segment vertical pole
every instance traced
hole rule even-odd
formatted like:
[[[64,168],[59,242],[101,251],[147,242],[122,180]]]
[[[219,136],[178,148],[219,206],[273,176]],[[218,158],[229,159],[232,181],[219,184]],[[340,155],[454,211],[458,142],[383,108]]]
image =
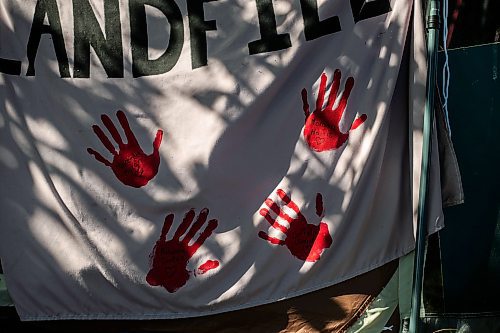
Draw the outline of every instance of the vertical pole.
[[[415,254],[411,308],[409,330],[410,333],[418,333],[420,324],[420,311],[425,255],[425,250],[427,231],[427,225],[426,221],[427,213],[426,200],[428,191],[429,169],[431,149],[431,136],[434,113],[434,96],[436,80],[437,66],[437,51],[439,40],[439,23],[440,19],[439,10],[439,0],[428,0],[427,7],[426,27],[427,33],[427,59],[428,69],[426,87],[426,96],[423,125],[423,134],[421,176],[419,190],[418,215],[416,237]]]

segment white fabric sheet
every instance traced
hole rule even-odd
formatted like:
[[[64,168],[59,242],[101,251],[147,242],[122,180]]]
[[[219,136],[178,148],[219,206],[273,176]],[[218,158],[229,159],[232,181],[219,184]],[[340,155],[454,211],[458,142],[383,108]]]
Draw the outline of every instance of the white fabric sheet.
[[[418,188],[414,186],[420,165],[411,159],[417,139],[425,72],[409,73],[408,86],[412,91],[412,113],[407,92],[394,95],[407,32],[413,30],[412,66],[423,59],[422,31],[410,26],[412,0],[245,1],[75,0],[2,0],[0,7],[0,168],[0,254],[9,290],[22,320],[73,319],[145,319],[199,316],[265,304],[329,286],[373,269],[414,249],[414,202]],[[432,195],[429,230],[433,232],[443,227],[439,195]],[[439,174],[433,173],[433,189],[439,189]]]

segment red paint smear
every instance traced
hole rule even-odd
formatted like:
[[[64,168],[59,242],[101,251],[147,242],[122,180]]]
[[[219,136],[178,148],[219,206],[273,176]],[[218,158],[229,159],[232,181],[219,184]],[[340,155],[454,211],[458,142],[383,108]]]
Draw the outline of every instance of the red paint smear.
[[[209,271],[216,268],[220,265],[219,261],[213,260],[208,260],[198,268],[197,273],[200,274],[204,274]]]
[[[101,128],[97,125],[92,126],[93,130],[104,146],[114,157],[111,163],[99,153],[91,148],[87,149],[88,153],[94,156],[96,160],[111,168],[116,177],[124,184],[130,186],[138,188],[147,184],[158,172],[160,161],[159,149],[163,135],[163,130],[158,130],[153,145],[153,153],[150,155],[146,155],[141,148],[135,136],[131,130],[127,119],[123,111],[117,111],[117,117],[125,133],[127,140],[126,145],[123,141],[117,129],[111,120],[107,115],[102,115],[101,120],[120,149],[117,153],[114,146]]]
[[[286,236],[286,240],[281,240],[277,238],[273,237],[262,231],[258,232],[258,236],[272,244],[284,246],[288,248],[292,255],[301,260],[312,262],[319,260],[321,255],[325,249],[330,247],[332,243],[332,239],[329,232],[328,225],[322,222],[318,225],[309,224],[304,217],[297,206],[283,190],[279,189],[276,191],[282,202],[289,208],[296,212],[297,217],[289,221],[290,227],[284,231],[280,229]],[[259,213],[264,216],[271,226],[276,229],[277,222],[270,217],[267,212],[266,216],[263,215],[263,209]],[[274,207],[278,205],[270,199],[267,199],[265,203],[269,206]],[[279,212],[284,214],[282,208]],[[322,198],[321,193],[318,197]]]
[[[303,104],[303,108],[306,119],[303,134],[306,141],[312,150],[319,152],[337,149],[343,145],[347,140],[349,136],[349,131],[355,129],[365,122],[368,117],[364,114],[356,119],[347,133],[340,132],[339,124],[347,105],[347,101],[354,85],[354,80],[351,76],[346,81],[344,91],[336,108],[333,107],[339,90],[341,77],[341,72],[337,69],[335,72],[327,103],[322,111],[326,90],[327,74],[322,73],[315,110],[310,115],[309,110],[309,106],[307,98],[307,92],[304,87],[301,93]]]
[[[146,277],[146,281],[152,286],[161,286],[171,293],[177,291],[180,287],[184,286],[189,278],[189,272],[186,268],[189,258],[187,247],[182,244],[172,241],[164,243],[157,243],[153,249],[152,266]]]
[[[190,271],[187,270],[187,265],[189,260],[212,233],[217,226],[217,220],[213,219],[206,223],[208,213],[208,209],[203,209],[194,223],[195,212],[192,208],[185,216],[171,240],[166,241],[166,236],[173,222],[174,214],[170,214],[165,218],[165,222],[159,239],[156,243],[150,255],[150,264],[151,268],[146,277],[146,282],[152,286],[163,286],[168,292],[173,293],[186,284],[190,276]],[[220,264],[216,260],[213,264],[210,260],[203,265],[207,271],[216,267]],[[205,228],[196,241],[189,245],[193,238],[205,223],[207,224]]]
[[[285,244],[294,256],[301,260],[312,262],[319,260],[321,255],[325,249],[330,247],[333,242],[328,230],[328,225],[321,222],[319,226],[306,223],[305,221],[299,220],[290,227],[285,242]]]
[[[260,231],[258,234],[259,237],[263,239],[268,241],[269,243],[277,245],[285,245],[285,241],[281,240],[281,239],[270,236],[266,233],[264,231]]]

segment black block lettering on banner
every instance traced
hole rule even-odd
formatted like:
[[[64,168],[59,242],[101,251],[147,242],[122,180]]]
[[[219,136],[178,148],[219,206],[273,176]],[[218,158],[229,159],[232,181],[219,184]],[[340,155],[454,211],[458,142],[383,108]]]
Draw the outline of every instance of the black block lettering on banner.
[[[276,51],[288,48],[292,46],[289,34],[278,34],[277,29],[274,9],[273,7],[272,0],[256,0],[258,15],[260,33],[261,35],[261,39],[253,41],[248,44],[249,52],[250,55],[261,53]]]
[[[300,2],[304,23],[304,30],[305,38],[307,41],[315,39],[326,35],[335,33],[341,31],[341,27],[340,22],[338,16],[334,16],[324,20],[320,22],[319,18],[317,0],[300,0]]]
[[[21,61],[0,58],[0,72],[5,74],[14,75],[20,75],[21,73],[21,65],[22,65]]]
[[[130,0],[129,4],[130,16],[132,59],[132,72],[134,77],[156,75],[168,72],[175,66],[180,56],[184,40],[183,21],[181,12],[174,0]],[[148,57],[148,47],[147,20],[145,6],[147,5],[153,7],[161,11],[165,15],[170,25],[170,33],[168,47],[161,56],[151,61]]]
[[[192,67],[194,69],[207,65],[207,48],[206,31],[213,31],[217,29],[215,20],[205,21],[204,18],[204,10],[203,6],[205,2],[217,1],[215,0],[188,0],[187,4],[190,33]]]
[[[390,12],[392,9],[390,5],[390,0],[374,0],[370,1],[366,0],[350,0],[352,13],[353,13],[354,22],[356,23],[359,21],[374,17]]]
[[[38,0],[37,4],[36,4],[34,16],[27,46],[27,56],[29,64],[26,76],[35,76],[35,61],[42,34],[49,34],[51,35],[59,68],[60,76],[64,78],[70,77],[69,64],[67,54],[64,43],[58,7],[57,6],[56,0]],[[47,25],[44,24],[45,17],[47,17],[49,24]]]
[[[74,72],[73,76],[76,78],[90,78],[90,51],[91,46],[99,59],[109,78],[123,78],[123,54],[119,4],[119,0],[108,0],[104,2],[105,31],[106,38],[100,28],[98,21],[88,0],[73,0],[74,30]]]

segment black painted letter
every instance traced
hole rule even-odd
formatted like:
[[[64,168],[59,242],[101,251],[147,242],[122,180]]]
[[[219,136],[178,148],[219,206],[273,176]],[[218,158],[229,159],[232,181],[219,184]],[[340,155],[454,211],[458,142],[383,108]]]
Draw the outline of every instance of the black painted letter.
[[[73,0],[74,30],[74,78],[89,78],[90,74],[90,51],[91,46],[99,59],[108,76],[112,78],[123,78],[123,55],[119,5],[119,0],[110,0],[104,1],[105,30],[106,36],[105,38],[94,13],[92,7],[87,0]]]
[[[187,0],[188,15],[189,19],[190,37],[191,47],[192,69],[195,69],[207,65],[207,50],[206,31],[212,30],[217,30],[216,24],[216,20],[204,21],[204,11],[203,4],[206,2],[216,1],[214,0]]]
[[[288,48],[292,46],[289,34],[278,34],[277,31],[275,15],[272,0],[256,0],[258,14],[259,26],[261,36],[260,40],[253,41],[248,44],[249,52],[251,54],[255,54],[276,51]]]
[[[131,41],[132,53],[132,66],[133,76],[137,77],[162,74],[171,70],[177,62],[180,56],[184,40],[184,36],[182,15],[175,1],[171,0],[130,0],[129,4],[130,12]],[[152,60],[148,59],[148,49],[147,20],[145,8],[146,5],[156,8],[164,14],[170,23],[170,34],[168,46],[164,53],[159,58]]]
[[[359,21],[381,15],[387,13],[391,11],[390,2],[389,0],[374,0],[370,1],[364,0],[350,0],[351,8],[353,14],[354,22],[356,23]]]
[[[18,77],[21,73],[21,61],[0,58],[0,72],[11,75],[18,75]]]
[[[341,31],[341,27],[340,22],[338,16],[334,16],[320,22],[319,18],[317,0],[300,0],[300,2],[304,23],[304,30],[305,38],[307,41],[316,39],[323,36]]]
[[[19,76],[21,73],[21,67],[22,63],[21,61],[2,58],[0,56],[0,72],[3,73],[11,75],[15,75]],[[0,22],[0,30],[2,30],[3,26],[2,22]],[[11,31],[12,35],[16,33],[13,31]]]
[[[26,76],[35,76],[35,61],[42,33],[43,34],[51,34],[59,67],[60,76],[64,78],[70,77],[68,58],[64,43],[60,20],[59,11],[57,5],[56,0],[38,0],[36,6],[33,20],[27,47],[27,55],[29,64]],[[49,25],[44,25],[44,20],[47,15]]]

